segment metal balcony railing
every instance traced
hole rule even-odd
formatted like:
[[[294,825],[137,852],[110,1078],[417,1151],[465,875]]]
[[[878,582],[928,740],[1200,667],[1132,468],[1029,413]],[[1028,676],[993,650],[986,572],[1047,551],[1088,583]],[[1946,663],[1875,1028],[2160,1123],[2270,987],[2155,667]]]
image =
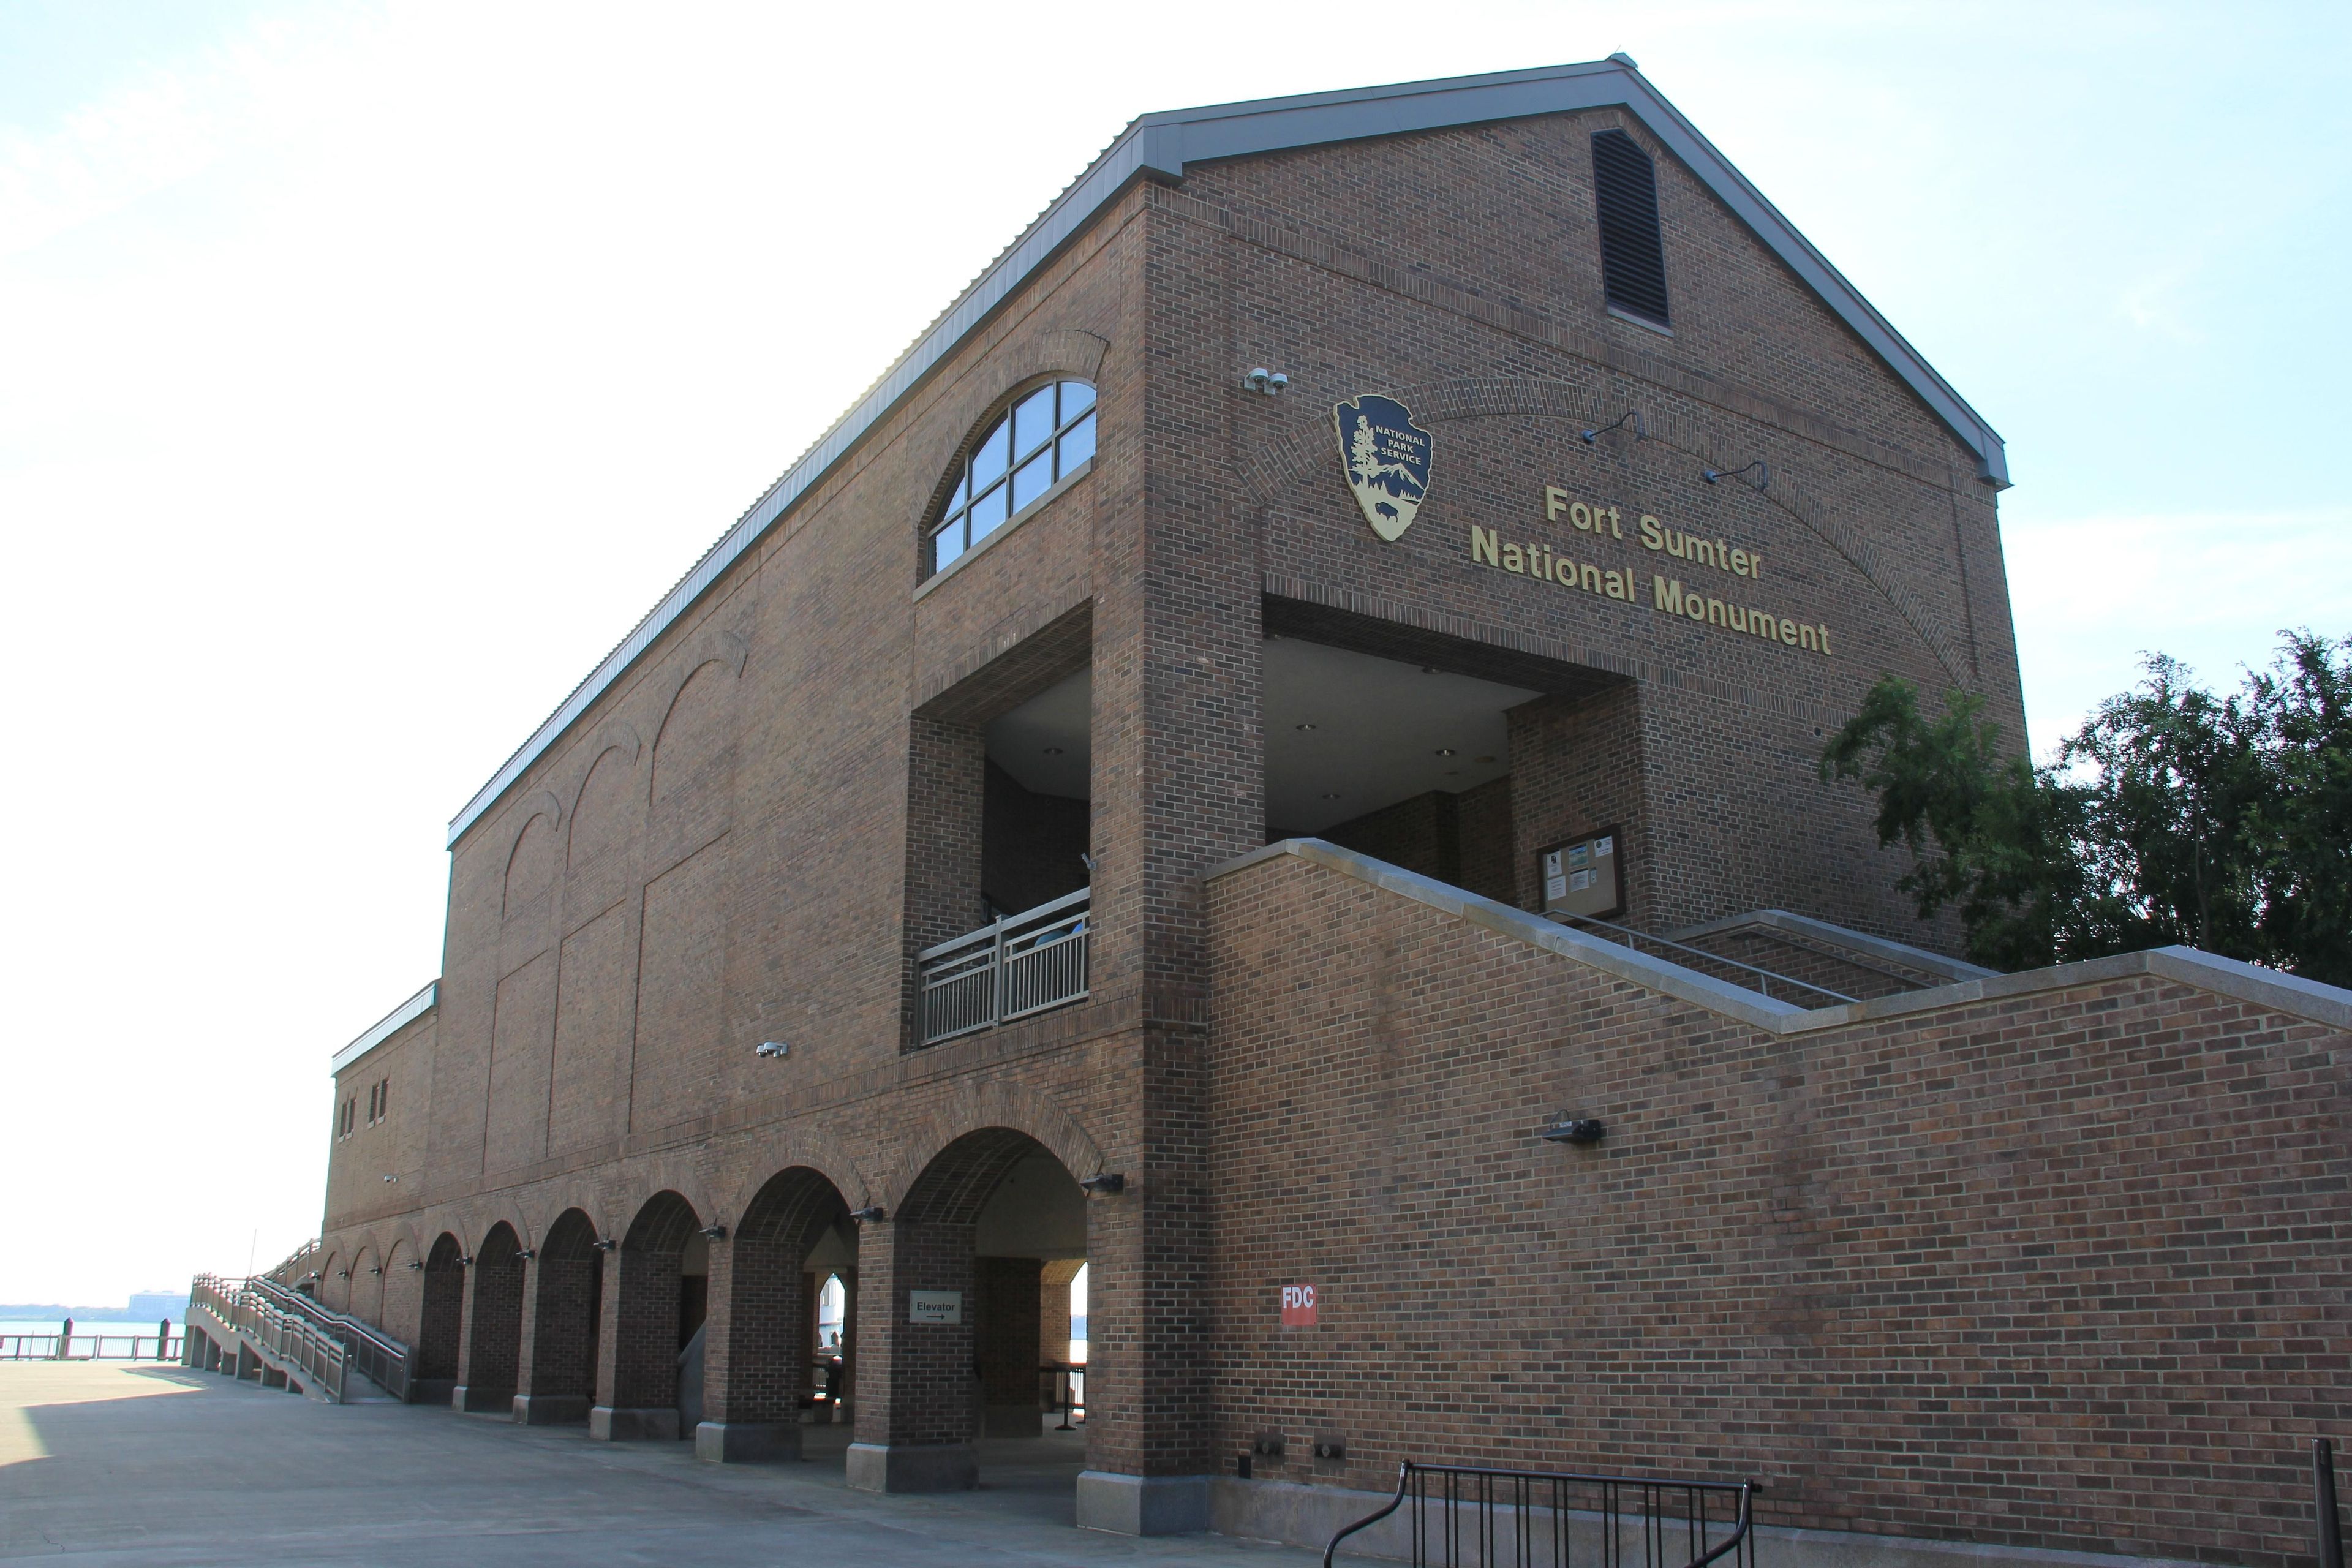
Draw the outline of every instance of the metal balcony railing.
[[[919,1042],[928,1046],[1083,999],[1089,993],[1088,935],[1091,889],[1083,889],[919,952],[917,963],[921,988]]]

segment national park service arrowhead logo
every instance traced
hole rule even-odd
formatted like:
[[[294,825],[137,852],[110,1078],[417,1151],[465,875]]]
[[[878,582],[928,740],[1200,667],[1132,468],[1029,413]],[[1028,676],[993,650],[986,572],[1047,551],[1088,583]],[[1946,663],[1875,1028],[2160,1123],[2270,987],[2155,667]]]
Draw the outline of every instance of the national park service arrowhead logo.
[[[1383,395],[1363,395],[1335,406],[1335,419],[1345,478],[1372,530],[1384,541],[1394,542],[1412,525],[1427,489],[1432,469],[1433,440],[1429,432],[1414,424],[1410,411],[1400,402]]]

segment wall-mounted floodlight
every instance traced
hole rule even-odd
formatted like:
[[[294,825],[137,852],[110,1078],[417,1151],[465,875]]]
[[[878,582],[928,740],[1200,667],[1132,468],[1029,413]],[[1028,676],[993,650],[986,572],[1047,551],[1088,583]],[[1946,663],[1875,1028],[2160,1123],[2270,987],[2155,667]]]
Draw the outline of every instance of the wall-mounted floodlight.
[[[728,1237],[728,1228],[723,1223],[715,1223],[702,1228],[698,1233],[706,1239],[711,1241],[724,1241]]]
[[[1580,1146],[1590,1146],[1601,1142],[1606,1136],[1606,1127],[1599,1119],[1567,1119],[1542,1131],[1540,1136],[1547,1141]]]
[[[1646,438],[1646,427],[1638,410],[1628,410],[1613,422],[1580,431],[1580,439],[1588,446],[1596,444],[1598,437],[1614,431],[1630,424],[1636,440]]]
[[[1084,1191],[1095,1195],[1112,1196],[1123,1193],[1126,1184],[1124,1174],[1120,1173],[1104,1173],[1084,1179],[1078,1184]]]
[[[370,1272],[372,1276],[381,1276],[383,1271],[381,1266],[372,1266]]]
[[[1709,468],[1703,469],[1703,478],[1708,484],[1715,484],[1725,479],[1741,477],[1753,471],[1754,478],[1749,481],[1759,492],[1769,485],[1769,477],[1768,465],[1760,458],[1739,468],[1727,470]]]
[[[877,1222],[886,1219],[886,1210],[879,1205],[861,1208],[852,1211],[849,1216],[852,1220],[863,1223]]]
[[[601,1253],[610,1253],[616,1248],[617,1243],[614,1238],[605,1237],[593,1240],[591,1245],[593,1249]]]
[[[534,1249],[527,1247],[517,1248],[515,1257],[518,1262],[527,1262],[535,1258],[536,1254]]]
[[[476,1261],[472,1255],[463,1255],[457,1259],[457,1266],[461,1268],[472,1267]]]
[[[782,1058],[788,1056],[790,1048],[788,1043],[774,1041],[765,1041],[755,1047],[755,1056],[761,1058]]]
[[[1289,378],[1282,373],[1270,370],[1265,367],[1255,367],[1244,375],[1244,385],[1250,390],[1269,396],[1279,395],[1289,384]]]
[[[421,1271],[425,1266],[421,1261],[412,1259],[407,1266],[412,1271]]]

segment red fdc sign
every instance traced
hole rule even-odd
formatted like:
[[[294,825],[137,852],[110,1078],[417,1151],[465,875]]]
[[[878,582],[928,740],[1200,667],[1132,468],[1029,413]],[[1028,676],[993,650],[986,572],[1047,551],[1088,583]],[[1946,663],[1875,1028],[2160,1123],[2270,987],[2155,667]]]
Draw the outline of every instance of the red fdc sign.
[[[1280,1321],[1283,1327],[1310,1327],[1318,1325],[1317,1289],[1311,1283],[1282,1286]]]

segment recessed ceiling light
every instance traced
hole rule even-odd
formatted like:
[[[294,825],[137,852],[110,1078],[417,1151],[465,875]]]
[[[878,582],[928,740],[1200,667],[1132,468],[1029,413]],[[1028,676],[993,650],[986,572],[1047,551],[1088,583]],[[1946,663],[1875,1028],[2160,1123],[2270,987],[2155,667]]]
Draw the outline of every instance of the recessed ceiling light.
[[[1301,722],[1293,727],[1297,731],[1302,732],[1312,731],[1318,728],[1314,722]]]
[[[1048,756],[1058,756],[1064,754],[1064,748],[1056,746],[1050,746],[1043,749],[1043,754]]]
[[[1340,799],[1342,795],[1338,792],[1325,792],[1319,798],[1328,801]]]
[[[1441,757],[1451,757],[1457,754],[1456,749],[1448,747],[1436,749],[1434,754]]]

